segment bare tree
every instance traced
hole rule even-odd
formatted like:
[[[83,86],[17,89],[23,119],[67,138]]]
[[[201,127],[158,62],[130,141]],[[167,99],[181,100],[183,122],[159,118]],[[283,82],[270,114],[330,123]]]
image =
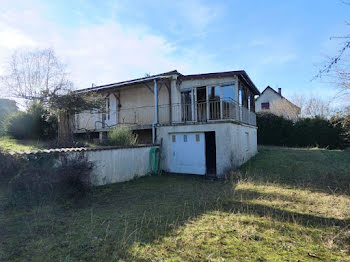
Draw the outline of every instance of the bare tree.
[[[303,117],[309,117],[313,118],[315,117],[328,118],[332,116],[334,112],[334,110],[331,105],[331,101],[324,100],[318,97],[314,96],[307,97],[295,94],[292,98],[293,103],[300,107],[301,111],[300,116]]]
[[[337,98],[341,98],[345,100],[345,102],[350,102],[350,64],[346,61],[345,61],[340,65],[335,66],[330,77],[332,77],[337,85],[339,89],[339,91],[337,95]]]
[[[336,95],[339,97],[345,97],[346,101],[350,101],[350,65],[349,61],[350,55],[350,34],[346,34],[348,35],[331,37],[330,40],[341,40],[342,47],[340,48],[335,56],[329,58],[327,62],[312,79],[320,78],[324,76],[331,78],[334,83],[339,87],[339,93]],[[342,1],[343,4],[350,6],[350,2],[346,1]],[[346,22],[346,26],[350,26],[350,22]]]
[[[343,131],[343,134],[345,142],[346,143],[349,145],[350,145],[350,106],[341,109],[337,111],[331,119],[332,123],[341,127]]]
[[[40,102],[45,102],[46,99],[52,95],[68,89],[72,89],[72,83],[67,78],[66,66],[57,58],[53,49],[46,49],[40,50],[39,49],[32,51],[24,51],[17,50],[11,57],[7,66],[7,73],[0,79],[3,85],[11,96],[27,100],[36,100]]]
[[[58,144],[64,146],[72,144],[73,140],[73,115],[86,110],[99,109],[103,108],[104,99],[97,95],[92,94],[88,95],[74,92],[73,84],[67,77],[66,66],[60,62],[53,49],[42,49],[44,50],[24,51],[16,51],[12,56],[8,64],[8,71],[6,75],[1,77],[1,81],[11,95],[18,98],[22,98],[28,101],[35,101],[46,106],[51,112],[58,116],[59,125],[58,136]]]

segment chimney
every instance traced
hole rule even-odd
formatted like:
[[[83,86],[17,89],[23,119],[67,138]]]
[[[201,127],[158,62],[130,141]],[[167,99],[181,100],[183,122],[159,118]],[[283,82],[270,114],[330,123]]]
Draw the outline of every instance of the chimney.
[[[280,96],[281,94],[281,88],[278,88],[278,92]]]

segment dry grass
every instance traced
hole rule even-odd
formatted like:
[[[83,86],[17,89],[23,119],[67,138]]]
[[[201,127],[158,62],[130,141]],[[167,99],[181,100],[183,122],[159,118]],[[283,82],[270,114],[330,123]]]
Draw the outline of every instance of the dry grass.
[[[343,181],[348,181],[350,174],[348,168],[349,151],[299,150],[263,147],[261,153],[242,168],[245,179],[235,184],[218,181],[209,181],[193,176],[175,176],[147,177],[125,183],[96,188],[88,199],[78,204],[67,202],[63,204],[53,203],[49,205],[26,208],[5,209],[4,205],[0,204],[0,260],[7,261],[204,261],[350,261],[350,198],[345,185],[339,187],[339,182],[330,181],[331,187],[322,187],[325,181],[317,182],[325,174],[338,174]],[[4,192],[0,192],[0,203],[4,203],[6,199]],[[302,181],[294,178],[302,177],[303,169],[307,178]]]

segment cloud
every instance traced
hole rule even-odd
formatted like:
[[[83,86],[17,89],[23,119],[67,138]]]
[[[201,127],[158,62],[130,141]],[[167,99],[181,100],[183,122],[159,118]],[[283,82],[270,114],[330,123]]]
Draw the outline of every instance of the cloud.
[[[105,84],[137,77],[142,77],[146,73],[158,73],[176,69],[187,72],[211,71],[208,69],[215,66],[214,57],[199,50],[181,48],[170,42],[164,36],[153,33],[150,29],[143,25],[126,26],[115,20],[107,19],[95,24],[82,23],[73,27],[56,23],[41,14],[46,6],[40,6],[28,9],[8,4],[7,9],[0,17],[0,24],[3,30],[0,37],[6,40],[0,47],[0,59],[4,60],[5,56],[10,56],[15,48],[53,48],[58,56],[67,64],[72,79],[78,88],[85,88],[93,84]],[[200,20],[197,25],[199,27],[206,24],[205,20]],[[207,14],[207,9],[201,9],[202,14]],[[38,12],[32,10],[39,10]]]
[[[25,34],[18,30],[9,28],[4,28],[4,26],[0,26],[0,48],[14,49],[25,46],[35,46],[36,43],[29,37],[25,35]]]
[[[178,9],[180,16],[184,18],[189,25],[198,32],[202,32],[206,30],[210,23],[211,23],[219,16],[222,11],[219,5],[209,5],[205,4],[201,1],[197,0],[181,0],[183,1],[178,1],[174,4]]]

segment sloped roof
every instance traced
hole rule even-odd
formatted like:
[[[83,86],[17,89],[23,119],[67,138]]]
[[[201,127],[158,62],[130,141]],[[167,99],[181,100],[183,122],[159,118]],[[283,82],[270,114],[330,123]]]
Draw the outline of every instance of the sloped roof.
[[[176,71],[178,70],[174,70],[172,71],[171,71],[155,75],[143,77],[144,78],[140,78],[124,81],[118,82],[110,84],[97,86],[83,89],[80,89],[75,92],[80,93],[82,93],[95,91],[99,91],[112,88],[118,87],[122,87],[139,83],[143,83],[145,82],[152,81],[152,80],[164,77],[168,77],[175,74],[180,75],[182,75]]]
[[[94,91],[98,91],[110,89],[112,88],[123,87],[130,85],[147,82],[156,79],[164,78],[168,78],[173,75],[178,75],[179,78],[183,80],[188,79],[201,79],[217,77],[232,76],[237,76],[244,82],[249,86],[255,95],[261,94],[257,88],[244,70],[232,71],[209,73],[200,74],[184,75],[180,73],[176,70],[171,71],[155,75],[148,76],[141,78],[134,79],[120,82],[92,87],[78,90],[75,92],[82,93]]]
[[[291,104],[300,109],[300,107],[299,107],[293,103],[283,96],[278,92],[271,87],[269,86],[267,86],[260,95],[260,96],[256,98],[256,101],[263,95],[265,91],[269,89],[272,90],[272,91],[283,99],[284,99]]]

